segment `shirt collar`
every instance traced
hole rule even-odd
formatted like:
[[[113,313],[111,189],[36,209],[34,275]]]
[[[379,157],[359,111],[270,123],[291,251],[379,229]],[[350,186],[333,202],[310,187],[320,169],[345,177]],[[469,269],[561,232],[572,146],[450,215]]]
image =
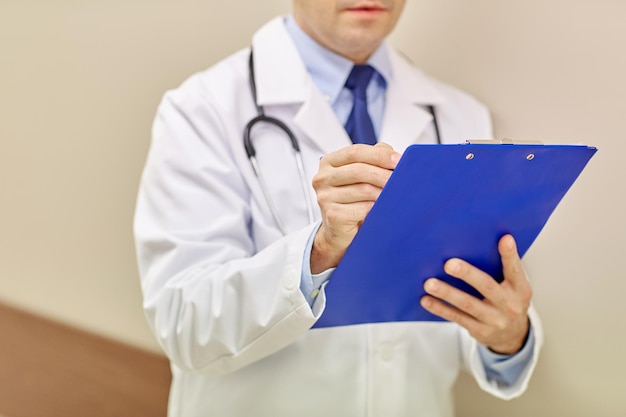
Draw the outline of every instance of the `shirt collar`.
[[[285,26],[297,49],[306,68],[319,90],[329,99],[330,103],[334,103],[341,92],[353,66],[353,62],[329,50],[318,43],[301,29],[295,20],[293,14],[288,14],[285,19]],[[384,41],[371,56],[367,63],[377,70],[376,80],[381,88],[386,88],[387,81],[394,77],[386,45]]]

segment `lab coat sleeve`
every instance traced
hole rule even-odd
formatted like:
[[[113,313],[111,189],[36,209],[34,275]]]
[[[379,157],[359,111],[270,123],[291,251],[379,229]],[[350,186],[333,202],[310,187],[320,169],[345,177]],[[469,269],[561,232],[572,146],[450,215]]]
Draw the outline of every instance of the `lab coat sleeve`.
[[[489,379],[486,374],[484,365],[481,359],[478,349],[478,344],[475,339],[471,337],[466,329],[461,329],[461,339],[464,367],[471,373],[481,389],[501,399],[508,400],[521,396],[526,390],[536,365],[541,347],[543,343],[543,332],[540,318],[532,305],[528,312],[535,339],[533,348],[532,357],[517,379],[513,384],[507,385],[501,383],[493,379]]]
[[[315,315],[299,289],[304,248],[314,225],[290,234],[258,251],[251,236],[250,199],[249,190],[237,165],[228,142],[236,132],[228,132],[211,103],[200,95],[191,98],[176,92],[167,93],[159,108],[153,128],[153,139],[142,177],[137,201],[134,228],[145,310],[149,323],[161,346],[171,361],[180,368],[208,374],[222,374],[229,373],[274,353],[292,343],[309,330],[321,312]]]

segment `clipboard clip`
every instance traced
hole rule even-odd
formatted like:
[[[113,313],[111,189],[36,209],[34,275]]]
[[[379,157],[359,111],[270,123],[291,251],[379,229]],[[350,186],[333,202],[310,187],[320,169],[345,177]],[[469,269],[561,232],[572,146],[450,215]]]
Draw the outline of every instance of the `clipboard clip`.
[[[515,140],[507,138],[501,139],[472,139],[466,140],[466,144],[513,144],[513,145],[518,144],[522,145],[535,144],[543,145],[543,142],[535,140]]]

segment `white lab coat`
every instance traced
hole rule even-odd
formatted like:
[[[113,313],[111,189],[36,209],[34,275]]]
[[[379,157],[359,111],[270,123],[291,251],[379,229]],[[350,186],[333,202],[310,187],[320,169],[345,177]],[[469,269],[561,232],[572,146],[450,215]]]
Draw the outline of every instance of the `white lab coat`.
[[[169,409],[169,417],[232,416],[356,416],[453,416],[454,410],[451,390],[460,369],[468,369],[483,389],[501,398],[512,398],[525,391],[542,339],[538,318],[530,311],[537,342],[532,363],[513,387],[501,387],[486,379],[475,342],[459,325],[443,322],[390,323],[310,330],[324,308],[324,290],[310,309],[299,288],[305,244],[315,225],[310,225],[289,139],[271,126],[255,128],[252,135],[258,159],[288,233],[282,237],[270,213],[242,144],[244,125],[256,115],[248,83],[248,49],[187,80],[181,87],[166,94],[155,118],[153,141],[142,178],[135,217],[135,231],[145,310],[154,333],[172,363],[173,378]],[[263,27],[253,38],[259,102],[269,114],[287,123],[298,138],[303,156],[309,189],[321,156],[350,144],[350,140],[332,110],[307,73],[279,18]],[[478,102],[456,90],[427,78],[398,54],[390,50],[394,78],[388,82],[386,110],[379,138],[401,152],[411,143],[435,141],[431,115],[420,104],[435,104],[442,137],[445,142],[461,142],[468,138],[491,137],[489,114]]]

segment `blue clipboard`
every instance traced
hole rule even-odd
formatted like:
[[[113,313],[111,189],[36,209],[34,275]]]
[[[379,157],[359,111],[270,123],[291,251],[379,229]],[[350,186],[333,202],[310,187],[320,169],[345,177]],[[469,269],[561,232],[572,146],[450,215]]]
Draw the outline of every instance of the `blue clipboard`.
[[[487,140],[485,144],[472,144],[447,145],[413,145],[408,147],[380,195],[326,286],[326,308],[314,327],[341,326],[368,323],[410,321],[443,321],[420,307],[419,301],[425,295],[423,284],[429,277],[436,277],[479,297],[479,293],[463,282],[442,272],[444,262],[453,257],[464,259],[493,276],[498,282],[502,282],[502,266],[497,246],[500,237],[509,232],[515,237],[520,257],[526,253],[563,197],[573,184],[597,149],[581,145],[499,144]]]

